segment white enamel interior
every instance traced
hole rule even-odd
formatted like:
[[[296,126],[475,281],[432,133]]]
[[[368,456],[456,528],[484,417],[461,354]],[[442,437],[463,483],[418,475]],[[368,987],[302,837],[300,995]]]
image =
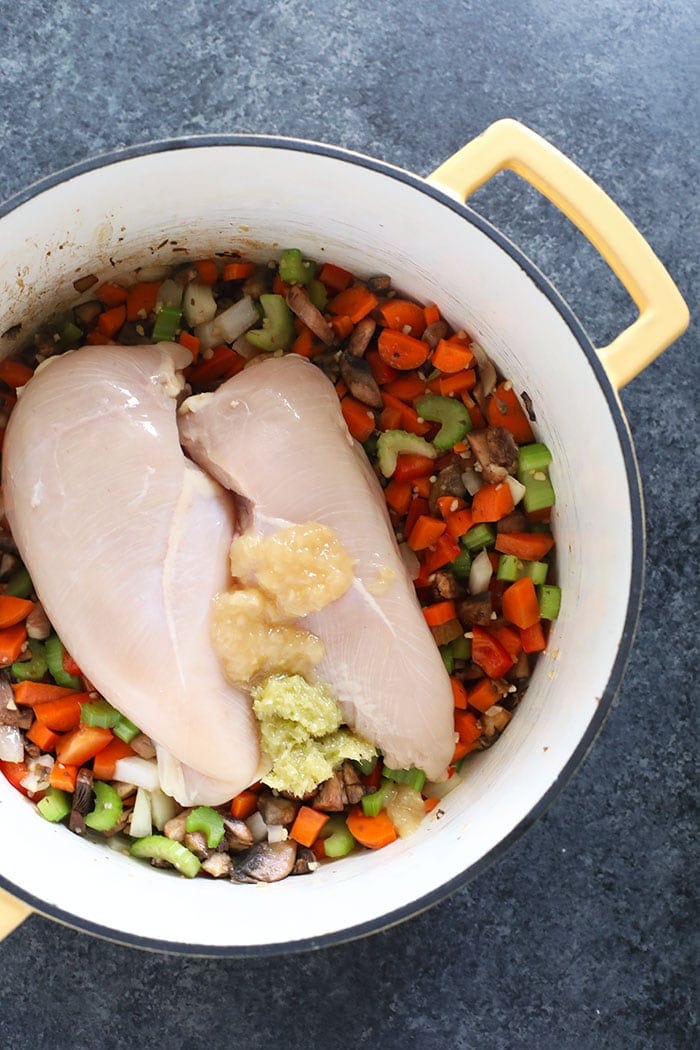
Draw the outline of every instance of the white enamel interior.
[[[389,175],[329,156],[257,145],[206,147],[147,155],[83,174],[41,194],[0,220],[0,332],[21,321],[24,331],[74,296],[72,281],[82,274],[129,276],[137,265],[166,267],[187,257],[174,248],[187,248],[193,257],[237,247],[265,259],[279,246],[298,246],[313,257],[330,259],[362,275],[386,271],[405,293],[440,304],[446,316],[478,337],[503,373],[532,398],[538,417],[537,434],[554,452],[552,475],[558,498],[555,520],[563,603],[548,653],[540,660],[527,696],[499,744],[471,761],[467,777],[414,836],[374,855],[360,854],[323,868],[313,876],[260,887],[179,878],[82,840],[45,822],[0,776],[1,874],[37,898],[91,923],[129,934],[183,945],[246,946],[306,940],[373,922],[427,895],[480,860],[522,821],[557,779],[592,720],[617,655],[626,612],[631,572],[631,505],[620,444],[599,383],[567,324],[520,266],[486,234],[444,205]]]

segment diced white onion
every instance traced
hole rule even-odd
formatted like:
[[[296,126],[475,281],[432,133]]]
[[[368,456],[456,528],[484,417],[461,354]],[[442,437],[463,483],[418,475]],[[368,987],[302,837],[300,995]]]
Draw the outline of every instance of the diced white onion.
[[[282,825],[267,825],[267,838],[269,843],[276,843],[286,841],[288,837],[288,830]]]
[[[422,797],[420,793],[407,785],[398,785],[394,794],[386,803],[385,808],[388,815],[395,827],[400,838],[411,836],[418,829],[425,815],[425,809]]]
[[[457,774],[453,774],[448,780],[439,782],[426,782],[423,789],[422,794],[428,798],[441,799],[445,797],[461,784],[461,779]]]
[[[415,580],[419,574],[420,570],[420,563],[414,551],[409,547],[407,543],[400,543],[399,548],[402,560],[408,572],[411,579]]]
[[[482,486],[483,480],[475,470],[469,468],[462,473],[462,481],[469,495],[473,496]]]
[[[526,487],[515,478],[507,474],[505,480],[510,490],[514,505],[517,505],[523,498],[526,492]]]
[[[50,775],[54,765],[54,759],[52,755],[44,754],[32,759],[28,762],[28,772],[20,782],[21,786],[30,793],[44,791],[50,786]]]
[[[200,325],[212,320],[215,316],[217,307],[211,287],[192,281],[186,288],[183,298],[183,313],[186,321],[192,327]]]
[[[158,291],[157,298],[157,305],[179,308],[182,304],[183,292],[183,288],[170,278],[163,282]]]
[[[129,836],[136,838],[142,838],[150,835],[152,831],[151,806],[148,792],[142,788],[138,788],[129,829]]]
[[[155,788],[150,792],[151,814],[153,823],[159,831],[162,831],[167,822],[177,815],[179,808],[175,800],[168,795],[159,788]]]
[[[474,559],[471,565],[468,584],[471,595],[481,594],[487,590],[492,573],[492,567],[486,550],[482,550]]]
[[[260,812],[256,810],[245,822],[253,838],[256,843],[266,840],[268,835],[268,829]]]
[[[147,760],[137,756],[130,756],[118,760],[115,764],[115,770],[113,779],[134,784],[147,790],[154,790],[160,786],[157,763],[153,760]]]
[[[10,762],[22,762],[24,755],[24,748],[20,731],[17,727],[0,725],[0,760]]]
[[[206,323],[200,324],[195,328],[195,335],[199,338],[202,349],[206,350],[223,342],[232,343],[259,321],[260,317],[251,297],[245,296]]]
[[[261,353],[260,348],[256,347],[248,341],[245,335],[241,335],[231,343],[232,348],[243,357],[248,361]]]

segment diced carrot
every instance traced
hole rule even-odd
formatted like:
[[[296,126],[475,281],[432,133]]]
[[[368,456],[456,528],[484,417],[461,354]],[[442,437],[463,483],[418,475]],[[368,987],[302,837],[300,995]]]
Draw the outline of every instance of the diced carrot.
[[[326,853],[323,839],[317,839],[310,848],[313,853],[316,860],[320,861],[326,859]]]
[[[434,810],[437,806],[439,801],[437,798],[429,798],[424,800],[424,809],[426,814],[428,814]]]
[[[452,451],[455,453],[460,453],[467,452],[469,448],[468,444],[464,442],[457,442],[453,447]]]
[[[257,809],[258,797],[256,792],[250,789],[246,789],[233,798],[231,805],[231,815],[237,819],[244,820],[251,816]]]
[[[450,680],[452,689],[454,705],[455,708],[461,710],[466,710],[468,705],[467,698],[467,691],[460,680],[451,675]]]
[[[402,412],[394,406],[385,406],[382,410],[378,418],[378,426],[380,430],[385,431],[398,429],[402,429],[401,425],[402,419]]]
[[[35,718],[49,729],[61,733],[74,729],[80,723],[81,705],[75,695],[38,704],[35,708]]]
[[[447,530],[453,538],[458,539],[467,533],[474,523],[474,517],[471,509],[465,508],[448,514],[446,518]]]
[[[274,294],[280,295],[286,298],[291,286],[283,281],[282,280],[278,273],[276,273],[273,279],[272,290]]]
[[[472,642],[471,657],[473,662],[478,666],[492,679],[500,678],[508,672],[514,663],[514,659],[488,628],[475,624],[472,628]]]
[[[373,377],[379,386],[383,386],[394,380],[399,376],[398,372],[387,364],[380,356],[378,350],[374,349],[367,351],[364,356],[370,367]]]
[[[474,369],[466,369],[452,374],[441,375],[430,381],[428,385],[431,392],[447,397],[456,395],[473,388],[476,382],[476,373]]]
[[[365,816],[362,809],[358,807],[350,812],[346,821],[348,829],[355,839],[367,848],[374,849],[382,848],[397,839],[397,832],[386,811],[382,810],[375,816]]]
[[[50,785],[54,788],[68,792],[73,792],[75,788],[79,766],[75,765],[66,765],[60,762],[55,762],[50,774]]]
[[[341,411],[352,436],[361,443],[367,440],[374,431],[375,427],[375,420],[373,412],[366,405],[347,395],[341,402]]]
[[[410,482],[399,482],[393,477],[383,492],[388,506],[402,516],[407,513],[411,500],[412,488]]]
[[[339,292],[347,288],[353,278],[352,273],[340,267],[330,263],[325,263],[319,274],[319,279],[326,287]]]
[[[346,315],[339,315],[331,318],[330,324],[339,340],[345,339],[353,332],[354,324],[350,317]]]
[[[495,544],[496,550],[504,554],[508,554],[525,561],[537,561],[547,555],[554,545],[553,537],[545,533],[519,533],[498,533]]]
[[[201,359],[196,365],[187,367],[186,375],[190,383],[197,386],[208,385],[220,379],[228,379],[242,371],[245,366],[245,358],[224,344],[214,348],[211,358]]]
[[[178,341],[184,347],[189,350],[192,355],[192,361],[196,362],[198,358],[200,350],[200,342],[199,338],[185,331],[180,333]]]
[[[477,748],[477,742],[476,740],[469,743],[464,742],[460,740],[456,744],[452,758],[452,762],[458,762],[468,754]]]
[[[426,322],[423,309],[416,304],[408,300],[396,299],[387,299],[378,310],[383,324],[390,329],[405,332],[406,328],[410,328],[407,334],[420,339],[426,326]]]
[[[451,600],[448,600],[435,603],[422,609],[423,615],[428,626],[433,627],[443,625],[457,619],[457,613],[454,604]]]
[[[89,345],[97,346],[98,345],[115,345],[115,340],[105,335],[96,328],[86,335],[85,342]]]
[[[462,400],[469,412],[472,428],[477,429],[485,427],[486,423],[481,409],[471,397],[467,391],[462,391],[460,396]]]
[[[456,709],[454,718],[455,729],[462,743],[470,744],[479,739],[482,731],[477,719],[472,712]]]
[[[429,477],[425,477],[415,478],[412,484],[413,492],[425,498],[429,498],[432,487],[432,483]]]
[[[413,453],[402,453],[397,458],[397,465],[392,476],[399,481],[410,481],[420,477],[431,476],[434,469],[434,460],[427,456]]]
[[[197,260],[194,264],[198,274],[199,281],[202,285],[213,286],[217,281],[219,276],[217,264],[213,259]]]
[[[53,751],[59,739],[58,734],[54,732],[37,720],[35,720],[26,734],[28,739],[37,746],[44,752]]]
[[[124,304],[127,300],[127,288],[114,282],[105,282],[97,288],[95,293],[98,299],[106,306],[111,308]]]
[[[335,383],[335,389],[338,396],[339,400],[341,400],[348,394],[348,390],[347,386],[342,379]]]
[[[423,310],[425,325],[427,326],[438,322],[441,318],[440,311],[436,304],[427,304]]]
[[[64,670],[69,674],[77,676],[82,676],[82,672],[80,667],[68,651],[64,650],[62,657],[62,665]]]
[[[301,329],[298,334],[291,347],[291,352],[309,358],[313,355],[314,349],[314,345],[313,334],[307,325],[302,325]]]
[[[383,328],[378,339],[378,348],[380,356],[389,365],[401,371],[408,371],[420,367],[427,359],[430,353],[430,347],[428,343],[399,331]]]
[[[362,781],[365,786],[377,790],[381,785],[383,764],[380,758],[378,759],[373,768],[369,773],[360,775]]]
[[[0,595],[0,628],[5,628],[13,626],[25,620],[34,607],[34,602],[10,595]]]
[[[425,567],[428,573],[431,574],[441,568],[455,560],[459,554],[461,549],[458,542],[446,532],[437,540],[434,548],[429,551],[425,560]]]
[[[23,622],[10,627],[0,630],[0,667],[4,667],[14,662],[19,656],[24,646],[27,639],[27,632]]]
[[[123,305],[119,305],[100,314],[97,324],[98,329],[101,334],[109,338],[113,338],[120,330],[126,320],[126,307]]]
[[[424,436],[430,431],[430,424],[422,421],[417,412],[413,407],[400,400],[387,392],[386,387],[382,391],[382,397],[385,407],[393,407],[399,411],[401,415],[401,423],[400,428],[419,436]]]
[[[490,677],[484,677],[467,691],[467,704],[484,714],[489,709],[495,704],[499,698],[499,692]]]
[[[222,272],[222,279],[225,281],[233,281],[246,279],[254,273],[255,265],[253,262],[245,261],[235,261],[225,265]]]
[[[0,361],[0,380],[14,389],[24,386],[33,376],[33,370],[21,362],[5,358],[7,359]]]
[[[473,520],[475,524],[485,522],[496,522],[514,510],[514,504],[511,490],[506,482],[498,482],[500,483],[483,485],[473,496],[472,505]]]
[[[378,304],[377,298],[365,285],[357,284],[342,291],[329,302],[328,309],[331,314],[349,317],[353,324],[356,324],[370,313]]]
[[[513,659],[517,659],[522,649],[520,634],[518,630],[505,624],[496,624],[490,628],[491,632]]]
[[[426,515],[421,515],[414,525],[407,539],[408,546],[415,551],[422,550],[435,544],[446,528],[445,522]]]
[[[437,506],[444,520],[448,519],[450,515],[461,510],[465,509],[465,501],[455,496],[442,496],[437,499]]]
[[[533,580],[529,577],[522,577],[504,591],[502,599],[502,607],[504,618],[521,629],[525,629],[533,626],[539,621],[540,617],[538,600]]]
[[[62,736],[56,746],[56,755],[58,760],[64,764],[80,766],[101,752],[113,740],[113,735],[109,729],[84,725],[78,725],[76,728]]]
[[[126,302],[126,319],[133,322],[144,319],[155,310],[159,290],[162,282],[157,281],[140,282],[131,286],[127,291]]]
[[[546,638],[541,621],[538,622],[529,627],[520,630],[520,637],[523,649],[525,653],[530,653],[543,651],[546,647]]]
[[[415,497],[412,501],[409,508],[404,527],[404,534],[408,536],[419,517],[424,514],[429,514],[429,504],[427,498]]]
[[[426,382],[415,373],[412,373],[401,376],[385,386],[383,392],[391,395],[403,401],[411,401],[423,395],[426,390]]]
[[[432,363],[434,367],[445,373],[457,373],[470,368],[474,361],[474,356],[467,346],[443,339],[438,342],[433,354]]]
[[[106,746],[95,755],[93,765],[93,772],[95,779],[104,780],[110,780],[114,778],[116,762],[124,758],[131,757],[136,753],[127,743],[119,738],[114,737]]]
[[[318,837],[321,830],[329,819],[329,815],[313,809],[307,806],[301,806],[293,823],[289,834],[292,839],[303,846],[310,847]]]
[[[87,699],[87,694],[81,693],[76,693],[76,690],[47,683],[25,681],[12,686],[15,703],[19,705],[33,707],[38,704],[64,698],[69,696]]]
[[[514,391],[510,382],[506,381],[497,385],[487,404],[487,414],[489,423],[494,426],[502,426],[511,431],[517,442],[521,444],[529,443],[534,441],[534,435],[529,420]]]

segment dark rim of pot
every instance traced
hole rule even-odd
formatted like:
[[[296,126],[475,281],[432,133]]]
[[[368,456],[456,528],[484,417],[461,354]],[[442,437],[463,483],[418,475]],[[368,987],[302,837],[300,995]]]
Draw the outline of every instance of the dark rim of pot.
[[[546,811],[584,759],[607,718],[620,685],[632,645],[640,609],[644,574],[645,542],[641,483],[629,428],[620,403],[590,339],[571,308],[529,258],[503,234],[465,204],[456,201],[446,193],[413,174],[361,154],[320,143],[281,137],[250,135],[209,135],[178,138],[128,147],[93,158],[57,172],[33,184],[0,205],[0,218],[54,186],[96,169],[154,153],[206,147],[258,147],[288,150],[328,157],[375,171],[405,184],[439,202],[487,235],[524,270],[538,290],[550,300],[570,329],[593,370],[614,421],[624,460],[630,496],[632,527],[632,557],[630,590],[623,631],[608,683],[587,730],[557,779],[522,821],[486,855],[451,880],[409,904],[369,921],[327,934],[294,941],[246,946],[199,945],[139,936],[91,922],[40,900],[0,875],[0,886],[38,912],[63,924],[118,943],[156,951],[204,957],[257,957],[293,953],[343,943],[389,928],[432,907],[472,880],[503,856],[509,847]]]

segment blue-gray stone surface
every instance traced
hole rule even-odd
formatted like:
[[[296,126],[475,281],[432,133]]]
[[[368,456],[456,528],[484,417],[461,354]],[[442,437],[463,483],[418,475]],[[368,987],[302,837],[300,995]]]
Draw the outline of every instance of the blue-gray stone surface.
[[[592,753],[549,812],[491,868],[430,912],[363,941],[291,957],[255,960],[202,960],[145,954],[97,940],[35,916],[0,946],[0,1046],[22,1048],[225,1047],[473,1048],[611,1049],[697,1046],[693,988],[698,973],[692,949],[697,868],[694,835],[698,604],[697,326],[622,392],[645,486],[648,542],[646,591],[639,629],[619,699]],[[699,17],[694,0],[518,0],[421,2],[297,0],[134,0],[110,4],[95,0],[0,0],[0,199],[63,166],[118,146],[183,134],[231,131],[282,133],[348,146],[424,174],[500,116],[513,115],[551,140],[597,180],[637,224],[675,277],[693,312],[698,310]],[[520,244],[551,277],[598,342],[616,335],[634,315],[626,294],[581,236],[536,194],[508,174],[474,196],[473,205]]]

